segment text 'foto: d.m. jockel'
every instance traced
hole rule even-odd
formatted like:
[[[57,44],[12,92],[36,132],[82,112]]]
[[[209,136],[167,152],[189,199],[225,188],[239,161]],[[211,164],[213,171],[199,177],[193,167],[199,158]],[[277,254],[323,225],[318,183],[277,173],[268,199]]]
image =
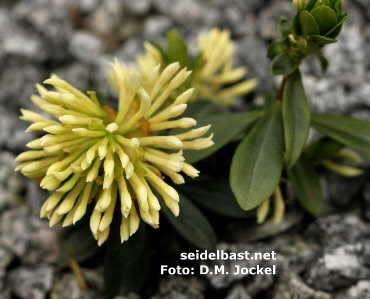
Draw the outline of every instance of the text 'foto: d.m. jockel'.
[[[169,96],[180,87],[191,73],[177,63],[170,64],[162,72],[159,65],[153,68],[148,77],[144,81],[138,73],[131,73],[124,64],[116,60],[111,66],[110,82],[118,90],[119,102],[117,111],[108,106],[101,107],[94,91],[83,93],[55,75],[43,82],[54,86],[56,91],[49,91],[40,85],[36,85],[40,96],[33,95],[31,99],[33,103],[56,119],[52,120],[37,113],[27,110],[22,110],[22,119],[32,123],[27,131],[44,130],[48,134],[27,144],[33,150],[21,153],[15,161],[24,161],[15,169],[21,171],[25,176],[33,178],[42,178],[41,187],[50,191],[56,190],[44,203],[41,210],[41,217],[49,217],[51,226],[64,219],[63,226],[68,226],[80,220],[86,212],[88,204],[96,205],[89,220],[91,229],[100,246],[107,239],[115,208],[121,208],[121,242],[127,240],[139,227],[140,218],[154,228],[158,227],[160,205],[152,189],[153,188],[161,195],[165,203],[176,217],[179,213],[179,196],[175,189],[164,181],[164,176],[168,177],[176,184],[185,183],[180,171],[193,178],[200,172],[183,160],[182,149],[202,150],[213,145],[212,136],[203,137],[211,126],[205,126],[172,136],[159,135],[167,129],[178,128],[190,128],[197,123],[193,118],[178,118],[185,110],[194,88],[187,89],[174,99],[169,100]]]

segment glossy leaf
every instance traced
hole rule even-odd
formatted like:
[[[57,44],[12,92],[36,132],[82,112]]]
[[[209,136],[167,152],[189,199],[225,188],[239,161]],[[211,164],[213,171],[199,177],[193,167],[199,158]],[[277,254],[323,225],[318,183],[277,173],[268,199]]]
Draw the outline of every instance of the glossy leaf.
[[[280,33],[281,37],[283,40],[287,38],[288,36],[292,31],[292,24],[290,20],[285,17],[281,17],[279,21],[278,29]]]
[[[308,212],[314,216],[318,216],[320,214],[322,202],[322,194],[320,182],[318,177],[312,164],[308,161],[301,157],[294,167],[287,169],[288,175],[291,182],[294,190],[301,204]]]
[[[280,75],[287,75],[293,72],[298,67],[299,63],[299,62],[292,59],[287,55],[287,54],[283,53],[278,55],[272,60],[271,65],[271,72],[270,70],[271,75],[275,76]]]
[[[208,250],[214,250],[216,243],[216,236],[212,227],[202,212],[183,194],[179,193],[180,197],[180,212],[179,216],[175,217],[171,211],[166,207],[163,200],[157,192],[156,195],[160,201],[162,206],[161,212],[171,224],[175,228],[179,234],[193,244],[201,249]]]
[[[286,162],[289,168],[295,164],[299,157],[306,143],[308,136],[310,124],[310,109],[306,97],[304,88],[302,83],[300,71],[297,69],[295,72],[288,76],[285,84],[283,96],[282,108],[286,154]]]
[[[370,122],[363,120],[349,117],[345,116],[331,115],[319,114],[313,114],[311,118],[311,122],[312,126],[320,132],[339,142],[358,150],[366,153],[370,153]]]
[[[244,139],[238,147],[233,158],[230,173],[230,182],[231,188],[238,202],[242,209],[249,210],[258,206],[272,194],[280,181],[283,164],[284,145],[284,141],[281,116],[281,104],[277,103],[272,106],[266,115],[261,118],[251,131]]]
[[[310,13],[306,11],[302,11],[300,14],[299,18],[300,26],[300,34],[303,35],[320,35],[320,30],[315,19]]]
[[[202,150],[184,150],[184,156],[187,163],[193,164],[211,155],[233,140],[238,135],[249,127],[260,117],[261,113],[260,111],[252,111],[254,112],[232,113],[228,113],[216,114],[197,118],[197,128],[211,124],[210,132],[205,135],[208,136],[211,131],[214,135],[213,139],[214,143],[212,147]],[[172,135],[177,131],[171,131],[170,134]]]
[[[337,20],[335,11],[329,7],[324,5],[322,5],[318,7],[309,12],[315,19],[318,26],[320,30],[320,34],[323,35],[336,25]]]
[[[235,198],[230,188],[228,180],[203,177],[201,177],[194,180],[190,180],[176,188],[186,195],[193,201],[199,205],[215,213],[228,217],[241,219],[246,218],[255,217],[255,213],[242,210],[236,202]]]

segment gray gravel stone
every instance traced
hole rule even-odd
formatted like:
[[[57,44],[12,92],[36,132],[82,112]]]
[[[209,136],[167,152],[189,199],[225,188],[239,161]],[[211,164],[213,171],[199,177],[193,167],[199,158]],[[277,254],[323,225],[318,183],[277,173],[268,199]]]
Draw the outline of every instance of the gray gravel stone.
[[[90,63],[94,61],[102,51],[103,45],[102,41],[96,36],[88,32],[84,31],[77,31],[73,36],[70,42],[69,49],[73,56],[79,60],[86,63]]]
[[[55,271],[53,267],[44,265],[38,265],[32,267],[26,266],[22,266],[15,269],[10,272],[9,277],[9,283],[12,293],[19,298],[26,299],[42,299],[47,298],[47,294],[51,288],[54,277],[54,273]]]
[[[348,289],[348,290],[337,295],[336,299],[360,299],[358,298],[365,299],[370,299],[370,280],[364,280],[360,281],[355,285]]]
[[[143,35],[144,39],[145,40],[155,44],[159,42],[162,43],[165,41],[165,33],[173,27],[173,23],[172,22],[168,17],[162,16],[154,16],[147,19],[144,25]]]
[[[136,16],[143,16],[149,13],[149,12],[151,8],[151,0],[124,0],[124,7],[127,11],[128,14]]]
[[[103,280],[101,272],[101,269],[96,270],[82,269],[82,273],[87,283],[88,287],[86,290],[81,289],[78,284],[75,277],[72,273],[65,273],[53,286],[50,297],[52,299],[81,299],[102,298],[104,297],[103,290]]]
[[[59,253],[58,236],[58,231],[57,227],[50,229],[47,221],[38,218],[30,215],[27,207],[20,207],[3,212],[0,217],[0,240],[1,244],[17,256],[24,264],[55,263],[58,261]]]
[[[288,299],[292,298],[307,299],[330,299],[333,297],[328,293],[324,292],[315,290],[311,288],[303,282],[299,276],[293,272],[287,271],[279,277],[279,280],[273,291],[271,298],[276,299]]]
[[[193,276],[193,277],[169,276],[160,281],[158,293],[152,296],[151,299],[166,299],[179,298],[183,299],[188,298],[194,298],[200,299],[205,298],[203,292],[205,288],[203,283]]]
[[[226,299],[250,299],[252,298],[246,291],[242,284],[235,284],[237,285],[233,286],[226,296]]]

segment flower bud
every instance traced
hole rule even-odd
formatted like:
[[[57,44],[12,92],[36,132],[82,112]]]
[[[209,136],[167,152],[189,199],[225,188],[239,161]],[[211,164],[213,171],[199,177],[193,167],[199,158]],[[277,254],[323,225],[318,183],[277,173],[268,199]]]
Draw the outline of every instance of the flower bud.
[[[304,8],[306,5],[306,0],[293,0],[293,6],[295,10],[297,13],[304,9]]]

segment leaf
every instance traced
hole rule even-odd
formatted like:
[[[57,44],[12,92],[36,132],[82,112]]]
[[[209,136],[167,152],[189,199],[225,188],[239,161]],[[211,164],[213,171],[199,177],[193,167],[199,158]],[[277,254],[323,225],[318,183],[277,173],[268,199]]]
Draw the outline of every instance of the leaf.
[[[268,47],[267,54],[266,56],[271,59],[272,59],[279,54],[284,52],[286,49],[283,43],[279,40],[275,40],[271,42]]]
[[[211,155],[216,152],[231,141],[250,126],[261,116],[262,112],[258,111],[251,111],[253,112],[233,113],[228,113],[216,114],[197,118],[197,127],[211,125],[210,131],[214,134],[213,140],[215,144],[211,147],[203,150],[184,150],[185,161],[191,164],[195,163]],[[170,131],[169,135],[173,135],[177,131]]]
[[[292,24],[290,20],[283,16],[282,16],[279,21],[278,29],[280,33],[282,40],[286,39],[291,32],[292,34]]]
[[[315,19],[320,30],[320,34],[323,35],[336,25],[337,21],[336,14],[334,10],[327,6],[323,5],[320,6],[312,10],[310,13]]]
[[[302,11],[300,14],[299,18],[300,26],[300,34],[303,35],[320,35],[320,30],[315,19],[310,13],[306,11]]]
[[[306,158],[315,162],[320,161],[324,159],[329,159],[337,156],[339,152],[344,146],[343,144],[336,141],[332,139],[327,137],[323,137],[317,141],[313,143],[312,143],[304,149],[304,154]]]
[[[109,299],[114,298],[118,295],[125,294],[132,292],[137,292],[141,290],[145,285],[146,280],[148,276],[149,270],[149,263],[148,259],[146,255],[142,255],[133,262],[131,263],[123,263],[108,251],[107,251],[105,256],[104,263],[104,278],[105,290]]]
[[[62,244],[59,257],[59,265],[62,267],[69,265],[69,258],[71,257],[75,258],[78,262],[82,262],[92,257],[98,253],[102,249],[97,245],[97,241],[93,237],[90,230],[89,226],[85,224],[79,228],[68,233],[65,239]]]
[[[299,63],[299,62],[292,59],[287,55],[287,54],[283,53],[278,55],[272,60],[271,65],[271,72],[270,70],[271,75],[275,76],[280,75],[287,75],[291,73],[298,67]]]
[[[309,0],[306,5],[305,8],[305,10],[310,11],[314,8],[317,2],[317,0]]]
[[[338,19],[338,21],[336,25],[329,31],[324,35],[327,36],[331,38],[333,38],[337,37],[340,32],[342,26],[344,21],[349,17],[348,13],[341,15]]]
[[[161,211],[162,213],[179,234],[187,240],[201,249],[208,250],[214,250],[216,243],[216,237],[213,229],[207,219],[199,209],[183,194],[179,193],[180,197],[180,212],[179,216],[175,217],[171,211],[166,207],[163,200],[160,195],[156,191],[156,197],[160,200],[162,208]]]
[[[255,213],[250,213],[241,209],[240,207],[236,202],[228,181],[224,179],[218,179],[206,177],[204,176],[195,180],[187,181],[186,184],[178,186],[179,190],[186,195],[193,201],[199,205],[213,212],[227,217],[243,219],[246,218],[255,217]]]
[[[297,69],[295,72],[288,76],[285,84],[283,96],[282,109],[284,131],[284,135],[286,151],[286,162],[289,168],[295,164],[299,157],[306,143],[308,137],[310,124],[310,109],[306,97],[304,88],[302,83],[300,71]]]
[[[341,143],[358,150],[366,153],[370,153],[370,122],[363,120],[349,117],[345,116],[331,115],[319,114],[312,114],[311,118],[311,122],[312,126],[320,132]]]
[[[291,182],[294,190],[302,206],[310,213],[314,216],[318,216],[320,214],[322,201],[322,195],[320,182],[318,177],[313,167],[313,165],[306,160],[302,156],[292,169],[287,169],[288,175]]]
[[[184,42],[179,33],[177,29],[173,29],[169,31],[166,34],[168,46],[168,57],[171,62],[175,62],[177,61],[180,63],[181,67],[185,67],[189,68],[189,60],[187,46]]]
[[[194,101],[196,102],[189,103],[185,111],[185,112],[180,115],[180,118],[186,117],[190,117],[196,119],[196,120],[200,117],[206,116],[212,114],[219,112],[219,106],[218,106],[211,101]]]
[[[316,43],[321,47],[322,47],[328,44],[336,43],[337,41],[338,40],[328,37],[327,37],[316,35],[311,35],[310,37],[315,40]]]
[[[267,114],[261,118],[248,135],[244,139],[238,147],[233,157],[230,173],[230,182],[231,188],[238,202],[242,209],[249,210],[258,206],[272,194],[280,181],[283,164],[284,145],[281,115],[281,104],[277,103],[271,107]]]
[[[319,59],[323,72],[326,72],[329,66],[329,61],[327,59],[322,53],[318,52],[315,54],[318,59]]]
[[[294,35],[300,35],[300,24],[299,17],[302,11],[301,11],[297,13],[293,19],[293,23],[292,24],[294,33],[296,34]]]
[[[143,250],[145,243],[146,235],[146,231],[145,224],[141,221],[138,231],[133,235],[129,239],[123,243],[121,243],[120,236],[120,214],[117,209],[116,209],[111,226],[109,237],[107,241],[108,249],[111,255],[115,256],[115,258],[121,262],[126,264],[135,261],[139,257]]]

